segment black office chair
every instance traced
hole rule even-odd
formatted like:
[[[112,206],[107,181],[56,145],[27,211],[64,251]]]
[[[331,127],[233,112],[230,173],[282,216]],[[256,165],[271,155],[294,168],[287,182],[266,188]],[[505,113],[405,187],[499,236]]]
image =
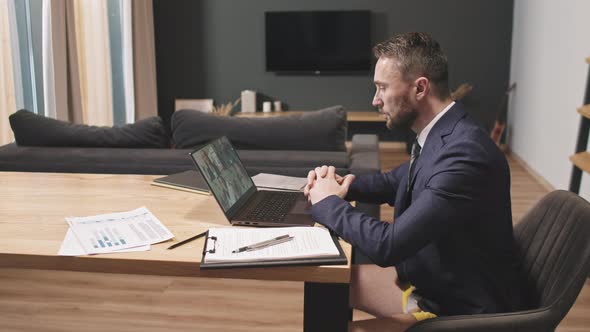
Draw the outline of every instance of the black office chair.
[[[545,196],[522,220],[515,228],[515,237],[523,262],[523,270],[528,281],[529,292],[534,309],[524,311],[505,313],[440,317],[419,322],[409,328],[407,332],[456,331],[529,331],[533,332],[553,331],[565,316],[576,299],[590,273],[590,203],[568,191],[554,191]]]

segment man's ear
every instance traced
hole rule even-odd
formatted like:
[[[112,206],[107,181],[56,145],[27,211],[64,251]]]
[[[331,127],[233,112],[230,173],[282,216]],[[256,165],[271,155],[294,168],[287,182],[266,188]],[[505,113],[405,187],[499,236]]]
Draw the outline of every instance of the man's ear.
[[[420,101],[421,100],[425,98],[430,92],[430,83],[427,77],[419,77],[414,81],[416,92],[416,100]]]

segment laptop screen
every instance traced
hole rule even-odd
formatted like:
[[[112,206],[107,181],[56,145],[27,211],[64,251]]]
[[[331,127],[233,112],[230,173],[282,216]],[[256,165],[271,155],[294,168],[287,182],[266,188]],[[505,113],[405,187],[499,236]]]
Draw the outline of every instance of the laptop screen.
[[[215,140],[198,150],[191,153],[192,158],[195,162],[206,180],[212,193],[218,201],[226,215],[230,210],[238,201],[242,197],[251,190],[255,192],[255,186],[242,164],[236,152],[227,138],[225,137]]]

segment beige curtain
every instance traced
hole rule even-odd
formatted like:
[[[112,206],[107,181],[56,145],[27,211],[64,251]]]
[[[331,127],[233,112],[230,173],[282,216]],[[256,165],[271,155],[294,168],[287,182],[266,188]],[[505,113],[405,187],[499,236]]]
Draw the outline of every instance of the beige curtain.
[[[58,119],[78,123],[109,126],[113,124],[112,84],[107,1],[65,0],[44,0],[44,6],[44,49],[43,64],[45,68],[43,78],[45,93],[45,107],[48,115]],[[133,102],[126,105],[136,111],[128,117],[128,123],[157,114],[157,101],[153,12],[151,0],[127,0],[126,9],[131,12],[127,21],[130,38],[125,39],[129,42],[124,46],[131,49],[125,75],[130,77],[126,90],[130,90]],[[1,40],[0,75],[0,117],[5,120],[8,115],[3,112],[12,112],[16,109],[11,55],[7,0],[0,0],[0,36]],[[0,121],[0,138],[3,142],[12,140],[12,134],[7,121]]]
[[[3,145],[12,142],[14,138],[8,120],[8,116],[16,111],[16,99],[14,81],[11,40],[10,35],[9,12],[8,1],[4,0],[0,0],[0,144]]]
[[[105,126],[113,126],[112,97],[112,88],[108,20],[107,1],[96,1],[74,0],[75,28],[81,85],[82,117],[86,124]]]
[[[81,124],[84,123],[81,94],[81,87],[77,46],[75,16],[75,10],[73,0],[66,0],[65,11],[66,46],[67,52],[66,71],[67,89],[69,93],[67,95],[67,115],[58,110],[58,119],[61,118],[66,119],[72,122]]]
[[[50,23],[44,25],[45,33],[47,37],[44,41],[44,67],[45,105],[46,115],[62,120],[77,123],[89,123],[89,116],[85,115],[83,104],[87,107],[88,99],[82,100],[82,85],[78,52],[78,38],[75,14],[76,8],[74,0],[45,0],[47,10],[43,17]],[[111,113],[110,109],[105,111]]]
[[[133,66],[135,90],[135,119],[138,120],[157,115],[157,96],[156,73],[154,36],[153,9],[152,0],[132,0],[133,42]]]
[[[66,32],[65,28],[66,24],[64,19],[65,13],[65,0],[49,1],[51,0],[43,0],[42,30],[43,76],[44,104],[45,116],[67,120],[62,116],[58,117],[56,112],[64,113],[64,109],[67,115],[67,90],[66,88],[67,78],[65,74],[66,70],[66,51],[65,36]]]

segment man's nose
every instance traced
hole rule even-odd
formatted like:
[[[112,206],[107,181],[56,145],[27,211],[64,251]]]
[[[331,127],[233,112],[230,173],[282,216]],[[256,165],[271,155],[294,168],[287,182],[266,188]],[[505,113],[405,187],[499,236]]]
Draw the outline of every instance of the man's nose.
[[[380,107],[382,103],[380,98],[374,97],[372,103],[373,106],[376,107]]]

